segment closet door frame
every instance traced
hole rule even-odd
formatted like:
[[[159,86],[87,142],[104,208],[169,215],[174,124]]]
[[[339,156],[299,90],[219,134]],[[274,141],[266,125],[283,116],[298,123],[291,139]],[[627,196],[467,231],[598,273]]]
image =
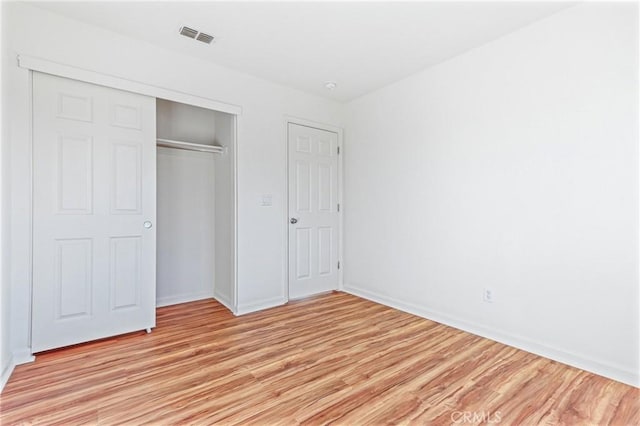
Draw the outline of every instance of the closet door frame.
[[[285,162],[286,176],[284,184],[284,193],[286,197],[283,221],[284,219],[284,248],[285,258],[284,267],[283,294],[286,301],[290,301],[289,292],[289,227],[289,151],[289,124],[294,124],[332,132],[337,134],[337,145],[339,149],[338,162],[337,179],[338,203],[340,207],[338,214],[338,260],[340,264],[338,271],[338,283],[337,290],[342,291],[344,287],[343,276],[344,272],[343,251],[344,220],[343,179],[344,175],[343,168],[343,156],[344,152],[343,141],[343,128],[324,123],[317,122],[293,116],[284,116],[284,132],[283,137],[285,149]]]
[[[233,213],[233,289],[234,289],[232,310],[235,315],[237,308],[237,245],[238,225],[237,204],[238,200],[237,179],[237,128],[238,118],[242,113],[242,107],[163,87],[151,85],[137,81],[113,76],[94,71],[24,55],[18,55],[18,66],[28,71],[29,87],[29,112],[28,125],[29,131],[27,143],[30,155],[29,162],[29,170],[25,175],[28,179],[23,186],[29,189],[29,207],[25,214],[30,231],[33,228],[33,99],[32,83],[34,71],[79,81],[126,91],[156,98],[160,98],[230,114],[234,116],[233,123],[234,128],[232,146],[234,152],[233,171],[233,201],[232,205]],[[24,317],[28,320],[29,344],[28,352],[21,350],[15,362],[19,364],[35,361],[31,347],[31,334],[33,287],[33,235],[31,231],[28,235],[19,235],[15,237],[28,247],[29,257],[28,261],[29,265],[28,279],[29,285],[29,307]]]

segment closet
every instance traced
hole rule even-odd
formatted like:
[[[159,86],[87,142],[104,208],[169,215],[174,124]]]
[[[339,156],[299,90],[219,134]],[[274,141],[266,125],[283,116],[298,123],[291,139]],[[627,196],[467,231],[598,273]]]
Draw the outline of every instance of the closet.
[[[156,299],[157,307],[214,297],[229,308],[233,307],[234,240],[233,177],[235,116],[226,113],[157,98],[156,104],[157,168],[157,286]]]
[[[235,143],[236,115],[204,107],[221,105],[231,111],[238,110],[217,102],[74,69],[66,70],[42,61],[24,61],[20,64],[85,76],[83,81],[33,70],[33,208],[31,344],[33,353],[145,329],[149,332],[155,325],[155,307],[214,297],[233,312],[236,304],[235,277],[236,202],[235,197]],[[158,90],[172,95],[162,99],[152,95]],[[177,101],[192,101],[200,106]]]

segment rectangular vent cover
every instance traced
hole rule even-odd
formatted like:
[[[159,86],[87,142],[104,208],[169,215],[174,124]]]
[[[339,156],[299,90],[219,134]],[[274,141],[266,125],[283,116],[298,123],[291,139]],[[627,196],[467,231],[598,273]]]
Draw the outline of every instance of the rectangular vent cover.
[[[184,26],[180,28],[180,34],[188,37],[193,39],[197,37],[198,31],[188,27]]]
[[[213,41],[214,37],[208,34],[200,32],[197,36],[196,39],[196,40],[209,44]]]

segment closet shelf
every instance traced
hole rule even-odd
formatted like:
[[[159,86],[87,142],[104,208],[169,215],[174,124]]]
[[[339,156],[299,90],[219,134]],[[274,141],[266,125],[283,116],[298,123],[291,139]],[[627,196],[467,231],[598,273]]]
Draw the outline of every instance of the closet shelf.
[[[157,138],[157,146],[187,150],[203,152],[209,152],[221,154],[225,152],[225,147],[217,146],[200,144],[188,142],[165,139]]]

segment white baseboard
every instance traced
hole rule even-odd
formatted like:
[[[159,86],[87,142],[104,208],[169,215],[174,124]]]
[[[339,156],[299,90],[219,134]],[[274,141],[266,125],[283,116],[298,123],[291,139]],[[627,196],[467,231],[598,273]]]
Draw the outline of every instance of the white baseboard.
[[[210,298],[214,298],[213,292],[209,291],[208,292],[183,294],[176,295],[158,298],[156,300],[156,307],[162,307],[167,306]]]
[[[266,299],[263,300],[239,305],[235,313],[236,316],[238,316],[274,307],[284,305],[287,301],[287,299],[283,297],[278,297],[274,298]]]
[[[492,340],[571,366],[591,372],[632,386],[640,388],[640,372],[634,371],[586,356],[569,352],[551,347],[524,337],[511,334],[493,328],[480,325],[439,312],[424,308],[413,304],[356,287],[350,284],[345,284],[344,291],[354,295],[406,312],[443,324]]]
[[[6,366],[4,366],[0,379],[0,393],[1,393],[8,381],[11,376],[16,365],[13,356],[10,356],[9,360]]]
[[[19,365],[29,363],[35,361],[35,356],[31,355],[31,350],[28,348],[24,348],[19,350],[13,351],[7,364],[3,369],[0,379],[0,391],[1,393],[10,378],[16,366]]]
[[[214,297],[217,301],[223,305],[230,311],[235,314],[235,310],[231,301],[227,296],[223,295],[216,291],[214,291]]]
[[[13,358],[15,365],[19,365],[34,362],[36,358],[32,353],[30,348],[24,348],[13,351]]]

